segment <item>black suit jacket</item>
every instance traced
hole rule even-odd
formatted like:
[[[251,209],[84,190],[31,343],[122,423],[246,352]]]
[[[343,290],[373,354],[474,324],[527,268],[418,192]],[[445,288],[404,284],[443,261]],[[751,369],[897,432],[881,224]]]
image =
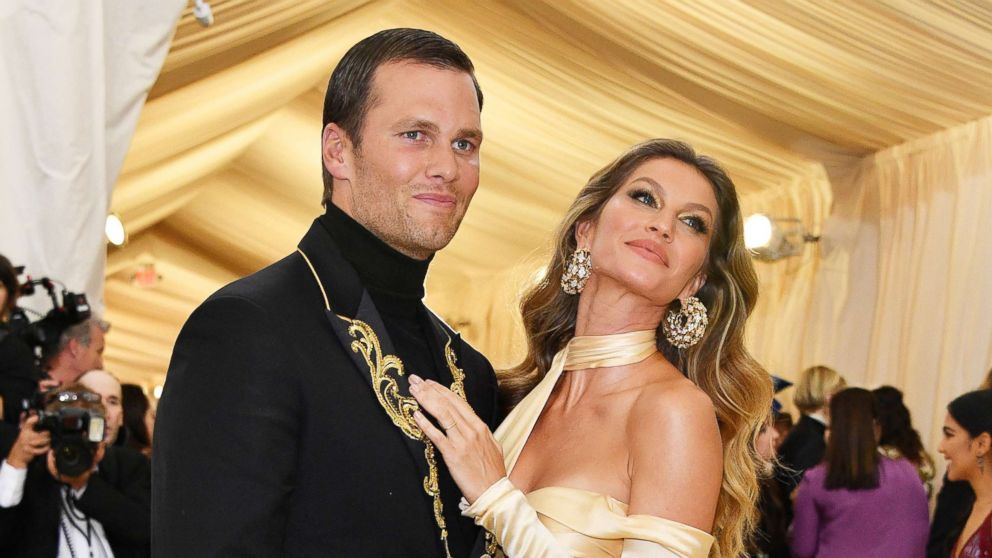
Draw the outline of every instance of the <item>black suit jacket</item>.
[[[136,558],[150,556],[150,464],[145,456],[131,448],[108,447],[96,473],[92,475],[82,496],[77,503],[78,509],[102,524],[115,557],[120,558]],[[59,493],[60,487],[47,470],[43,456],[33,460],[29,467],[21,502],[18,506],[0,511],[0,547],[5,555],[29,558],[55,558],[58,554],[60,499]]]
[[[790,431],[778,449],[780,463],[783,467],[779,475],[788,493],[797,486],[805,471],[821,462],[825,454],[826,444],[824,437],[826,426],[818,421],[806,415],[802,415],[799,421]]]
[[[325,229],[316,221],[300,244],[300,251],[215,293],[192,314],[178,338],[157,416],[153,462],[153,549],[157,557],[216,556],[303,556],[394,557],[444,556],[431,498],[423,488],[428,469],[424,443],[401,432],[376,395],[389,392],[390,380],[373,386],[372,371],[378,366],[394,384],[398,395],[409,394],[406,377],[389,368],[392,345],[371,299]],[[496,376],[487,360],[432,315],[438,356],[449,342],[462,372],[467,401],[491,427],[497,422]],[[443,517],[455,547],[470,548],[479,532],[469,519],[459,517],[458,494],[444,494]],[[363,335],[347,318],[359,320],[374,329],[375,340]],[[447,386],[453,378],[444,360],[437,362],[437,373]],[[369,349],[368,361],[358,349]]]

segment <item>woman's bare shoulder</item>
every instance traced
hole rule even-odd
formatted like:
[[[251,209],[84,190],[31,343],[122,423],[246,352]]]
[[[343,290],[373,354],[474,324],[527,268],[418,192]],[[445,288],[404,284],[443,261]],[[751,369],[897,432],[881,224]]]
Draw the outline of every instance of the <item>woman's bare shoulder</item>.
[[[705,392],[684,376],[679,375],[648,384],[642,389],[631,410],[627,427],[627,435],[630,452],[629,472],[631,479],[631,513],[645,513],[681,522],[707,531],[711,528],[722,478],[722,443],[713,402]]]
[[[641,427],[667,428],[674,421],[685,426],[685,421],[706,425],[715,424],[716,417],[714,405],[709,395],[670,364],[666,363],[662,365],[672,370],[663,370],[658,379],[643,386],[634,402],[631,411],[631,421]]]

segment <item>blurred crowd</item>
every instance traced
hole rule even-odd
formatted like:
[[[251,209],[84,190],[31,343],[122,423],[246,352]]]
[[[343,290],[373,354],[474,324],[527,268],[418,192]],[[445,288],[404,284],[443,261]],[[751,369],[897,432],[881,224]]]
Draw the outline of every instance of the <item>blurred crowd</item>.
[[[933,456],[926,451],[900,390],[888,385],[872,390],[848,386],[842,375],[829,367],[815,366],[802,371],[794,388],[793,402],[800,415],[796,422],[777,403],[768,422],[757,438],[757,452],[775,464],[761,487],[759,528],[751,544],[751,555],[760,558],[849,558],[853,557],[930,558],[986,558],[992,553],[992,369],[979,389],[957,397],[947,405],[938,450],[947,466],[930,516],[937,467]],[[791,384],[780,382],[775,389],[783,389]]]
[[[150,557],[151,448],[155,408],[140,386],[122,383],[103,366],[104,337],[111,325],[87,313],[71,315],[52,311],[46,321],[18,319],[19,272],[0,254],[0,457],[0,556],[33,557]]]

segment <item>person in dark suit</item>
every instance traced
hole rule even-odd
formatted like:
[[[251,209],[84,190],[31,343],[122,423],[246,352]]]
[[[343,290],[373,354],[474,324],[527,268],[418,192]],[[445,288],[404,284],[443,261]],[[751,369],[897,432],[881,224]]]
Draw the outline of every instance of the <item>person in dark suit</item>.
[[[15,484],[20,495],[12,502],[0,501],[0,555],[30,558],[54,558],[58,556],[107,556],[108,549],[116,558],[137,558],[150,556],[150,507],[151,471],[149,461],[138,452],[126,448],[108,447],[100,441],[94,455],[94,469],[75,477],[67,477],[56,468],[49,444],[49,433],[33,431],[39,417],[32,415],[25,423],[18,441],[7,456],[0,471],[0,500],[6,500]],[[96,403],[71,403],[64,406],[82,406],[97,413],[102,413],[99,396],[77,384],[60,389],[60,393],[90,393]]]
[[[434,254],[451,240],[478,185],[481,95],[470,59],[453,43],[427,30],[395,29],[378,32],[349,49],[331,76],[325,100],[322,143],[325,214],[317,218],[292,255],[215,293],[190,316],[177,341],[158,411],[154,433],[152,546],[155,556],[259,556],[439,557],[467,555],[479,537],[478,527],[459,513],[460,494],[435,447],[423,435],[412,416],[419,406],[409,394],[408,376],[415,373],[452,387],[493,428],[498,420],[497,387],[492,365],[423,304],[425,273]]]
[[[780,445],[778,449],[779,463],[776,473],[776,477],[782,489],[783,497],[791,516],[790,496],[801,480],[804,472],[822,461],[826,450],[826,442],[824,436],[827,429],[827,420],[823,412],[831,395],[846,386],[846,381],[837,371],[825,366],[814,366],[804,370],[795,384],[794,403],[801,413],[801,417]]]

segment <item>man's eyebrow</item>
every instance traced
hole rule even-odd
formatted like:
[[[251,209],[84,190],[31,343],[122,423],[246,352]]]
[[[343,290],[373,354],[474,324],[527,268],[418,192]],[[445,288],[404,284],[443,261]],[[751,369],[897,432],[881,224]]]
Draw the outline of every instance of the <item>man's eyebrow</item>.
[[[481,129],[475,128],[467,128],[459,130],[457,137],[461,138],[472,139],[481,142],[483,138],[483,134]]]
[[[648,183],[663,194],[661,195],[666,195],[665,189],[662,185],[652,178],[647,176],[641,176],[634,179],[632,182],[642,181]],[[712,219],[712,211],[704,205],[698,203],[690,202],[686,206],[707,213]]]
[[[412,118],[414,119],[403,120],[397,123],[397,128],[405,130],[424,130],[436,134],[440,132],[440,128],[433,122],[429,120]]]

